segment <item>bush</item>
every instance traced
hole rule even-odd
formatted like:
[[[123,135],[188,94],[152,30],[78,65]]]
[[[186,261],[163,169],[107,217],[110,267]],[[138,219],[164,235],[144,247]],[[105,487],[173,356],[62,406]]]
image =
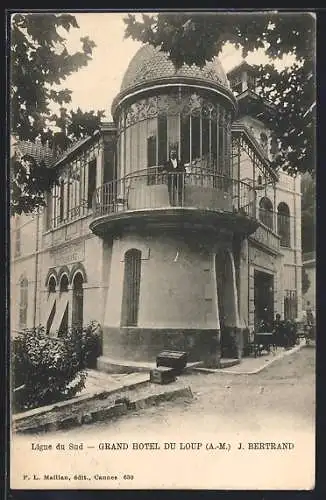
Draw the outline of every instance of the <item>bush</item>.
[[[94,321],[82,329],[76,331],[78,336],[79,334],[81,339],[82,353],[82,361],[85,367],[90,368],[96,368],[96,361],[98,357],[102,354],[102,331],[98,322]]]
[[[14,389],[13,410],[18,411],[48,404],[73,397],[85,387],[86,373],[85,368],[96,368],[96,359],[101,353],[102,332],[98,323],[94,321],[84,328],[72,328],[63,336],[59,338],[46,335],[44,327],[39,327],[25,331],[12,340],[12,380]]]
[[[63,338],[58,339],[46,336],[43,326],[25,331],[12,341],[12,368],[14,392],[13,405],[14,412],[56,402],[73,396],[84,388],[86,379],[84,355],[84,351],[80,336],[74,332],[70,332]]]

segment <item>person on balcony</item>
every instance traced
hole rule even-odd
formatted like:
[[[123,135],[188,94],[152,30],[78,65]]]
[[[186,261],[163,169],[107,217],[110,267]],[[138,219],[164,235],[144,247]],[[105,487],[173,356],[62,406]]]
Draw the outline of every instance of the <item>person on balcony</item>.
[[[170,206],[182,206],[183,202],[184,177],[185,169],[184,164],[177,159],[177,151],[171,148],[169,158],[164,167],[164,171],[168,173],[167,174],[169,196]]]

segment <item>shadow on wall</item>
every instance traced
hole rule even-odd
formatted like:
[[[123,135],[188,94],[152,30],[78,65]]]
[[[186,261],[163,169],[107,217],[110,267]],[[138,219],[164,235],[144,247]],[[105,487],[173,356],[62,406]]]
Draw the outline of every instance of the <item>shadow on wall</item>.
[[[159,353],[163,350],[173,350],[184,351],[188,353],[188,360],[192,362],[204,360],[213,356],[219,360],[219,349],[220,337],[219,333],[216,329],[202,330],[196,329],[184,331],[176,329],[148,329],[132,327],[103,327],[103,355],[117,359],[129,361],[154,361]]]

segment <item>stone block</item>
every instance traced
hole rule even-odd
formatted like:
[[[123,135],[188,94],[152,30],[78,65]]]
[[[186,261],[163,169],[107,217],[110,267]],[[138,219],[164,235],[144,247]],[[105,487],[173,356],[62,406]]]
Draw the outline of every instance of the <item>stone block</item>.
[[[157,368],[151,370],[150,373],[150,380],[152,383],[161,384],[167,384],[172,382],[176,380],[176,374],[174,369],[169,367],[162,366],[158,366]]]

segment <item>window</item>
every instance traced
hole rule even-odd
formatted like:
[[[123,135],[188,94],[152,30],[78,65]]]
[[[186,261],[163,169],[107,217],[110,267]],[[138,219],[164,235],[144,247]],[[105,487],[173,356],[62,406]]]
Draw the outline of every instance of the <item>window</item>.
[[[264,197],[260,200],[259,207],[259,218],[260,220],[263,224],[271,229],[273,229],[273,207],[272,203],[269,198],[265,197]]]
[[[92,205],[93,195],[95,191],[96,187],[96,159],[94,159],[88,163],[88,190],[87,207],[92,209]]]
[[[290,247],[290,213],[289,208],[287,204],[282,201],[278,206],[277,215],[277,219],[278,233],[280,237],[280,245],[284,247]]]
[[[209,145],[210,139],[210,122],[209,118],[203,117],[202,120],[202,154],[204,157],[208,157],[210,143]]]
[[[138,320],[139,299],[140,291],[141,267],[141,251],[134,249],[126,251],[125,256],[124,282],[123,291],[122,314],[122,326],[137,326]]]
[[[68,287],[69,283],[68,278],[66,274],[64,274],[61,279],[60,282],[60,293],[64,292],[68,292]]]
[[[225,143],[224,124],[224,120],[222,120],[219,124],[219,137],[218,141],[219,149],[219,157],[218,168],[219,174],[224,174],[225,164]]]
[[[167,117],[163,115],[162,115],[158,117],[158,163],[159,165],[163,165],[167,160]]]
[[[190,162],[190,116],[184,116],[181,120],[181,155],[182,161],[186,164]]]
[[[67,184],[67,198],[66,196],[67,201],[66,206],[66,220],[69,220],[70,218],[70,211],[73,199],[72,201],[71,197],[72,193],[71,186],[72,182],[70,178],[71,177],[68,177]]]
[[[59,190],[59,222],[62,222],[64,218],[64,182],[65,181],[61,180]]]
[[[147,138],[147,163],[148,167],[151,167],[156,165],[156,136],[151,136]]]
[[[148,168],[156,166],[156,150],[157,140],[156,136],[151,136],[147,138],[147,159],[148,163],[147,164]],[[148,184],[155,184],[156,180],[155,169],[149,170],[149,171],[147,180]]]
[[[28,281],[26,278],[22,278],[20,282],[20,296],[19,317],[19,327],[22,328],[26,328],[27,322],[28,300]]]
[[[113,145],[106,145],[104,151],[104,168],[103,179],[103,183],[106,183],[111,181],[116,177],[115,172],[115,155],[113,147]]]
[[[54,276],[51,276],[50,280],[49,281],[48,290],[49,294],[51,293],[55,293],[56,291],[56,280]]]
[[[15,257],[19,257],[21,253],[21,229],[19,228],[17,228],[15,232]]]
[[[198,116],[192,116],[191,121],[191,132],[192,155],[191,153],[192,160],[200,158],[200,122],[201,118]]]
[[[53,210],[53,199],[52,192],[48,192],[46,198],[47,198],[46,207],[46,229],[50,229],[52,224]]]
[[[217,125],[216,121],[213,120],[211,123],[211,152],[213,163],[215,167],[214,169],[216,174],[217,155]]]

